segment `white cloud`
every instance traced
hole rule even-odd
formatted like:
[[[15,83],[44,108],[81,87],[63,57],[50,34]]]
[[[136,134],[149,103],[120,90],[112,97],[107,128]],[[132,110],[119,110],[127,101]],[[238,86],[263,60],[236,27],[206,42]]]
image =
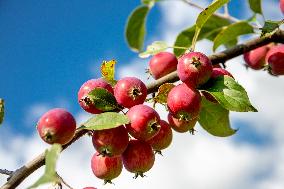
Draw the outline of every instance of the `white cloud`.
[[[45,103],[36,103],[38,104],[34,104],[29,107],[27,113],[25,121],[25,124],[28,125],[33,124],[31,123],[36,123],[39,118],[46,112],[51,109],[50,105],[49,105]]]

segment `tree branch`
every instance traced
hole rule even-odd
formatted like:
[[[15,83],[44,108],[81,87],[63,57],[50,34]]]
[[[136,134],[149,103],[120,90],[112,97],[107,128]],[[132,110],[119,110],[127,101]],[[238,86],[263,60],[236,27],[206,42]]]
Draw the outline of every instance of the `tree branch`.
[[[284,43],[284,31],[279,30],[271,34],[269,34],[263,37],[252,40],[245,43],[226,50],[218,53],[213,54],[209,57],[213,64],[217,64],[226,62],[227,60],[231,59],[256,48],[273,42],[280,43]],[[40,154],[40,155],[17,170],[13,172],[10,179],[0,188],[2,189],[13,189],[17,187],[21,182],[36,170],[45,164],[45,153]],[[176,72],[173,72],[159,79],[152,83],[147,86],[148,94],[156,92],[158,90],[159,86],[165,83],[169,83],[178,81],[179,79]],[[77,130],[74,137],[70,142],[63,146],[63,150],[70,146],[74,142],[87,133],[88,133],[88,130]]]
[[[246,42],[246,43],[234,46],[234,47],[221,52],[210,55],[209,57],[212,63],[213,64],[217,64],[226,62],[228,60],[238,56],[244,53],[257,48],[258,47],[271,43],[271,42],[284,43],[284,32],[283,30],[279,30],[275,32],[275,33],[267,35],[263,37],[251,40]],[[173,72],[155,81],[149,85],[147,86],[148,90],[148,93],[152,93],[157,91],[160,85],[164,84],[165,83],[170,83],[178,81],[179,79],[176,71]]]
[[[56,173],[58,178],[60,179],[61,183],[65,185],[67,188],[72,189],[74,189],[65,181],[64,180],[58,173]]]

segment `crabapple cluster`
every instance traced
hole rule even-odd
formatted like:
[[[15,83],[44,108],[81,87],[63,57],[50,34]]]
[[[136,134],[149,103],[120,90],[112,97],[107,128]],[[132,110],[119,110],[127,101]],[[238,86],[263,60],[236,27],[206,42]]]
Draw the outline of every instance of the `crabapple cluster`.
[[[244,54],[244,59],[248,67],[253,68],[251,69],[258,70],[263,69],[268,70],[269,73],[276,76],[280,75],[284,75],[284,45],[282,44],[274,45],[276,44],[268,44],[270,45],[263,46],[248,52]]]
[[[85,111],[92,114],[99,114],[104,112],[96,106],[96,101],[91,99],[89,95],[93,90],[99,88],[103,89],[112,95],[120,108],[113,111],[120,111],[125,114],[130,123],[113,128],[91,131],[92,141],[95,151],[91,159],[91,167],[92,171],[97,178],[102,179],[106,182],[110,182],[121,174],[123,167],[128,171],[135,174],[135,177],[142,176],[153,167],[155,160],[155,152],[159,153],[170,145],[173,137],[172,130],[181,133],[189,132],[193,134],[195,125],[198,120],[201,109],[201,102],[202,96],[214,103],[219,103],[212,95],[203,90],[198,90],[203,86],[221,76],[227,76],[233,78],[232,74],[219,66],[213,65],[210,60],[205,54],[198,52],[192,52],[186,53],[177,59],[174,54],[167,52],[160,52],[153,56],[149,62],[149,71],[154,79],[158,79],[176,70],[181,83],[173,87],[166,95],[166,104],[168,112],[167,121],[161,119],[159,113],[153,108],[147,105],[143,104],[146,100],[147,94],[147,87],[140,79],[133,77],[125,77],[117,81],[114,87],[104,79],[92,79],[85,82],[78,91],[78,102]],[[55,108],[45,113],[38,122],[37,129],[41,138],[49,144],[58,143],[63,145],[71,141],[74,136],[76,129],[76,122],[73,116],[66,110],[59,108]],[[244,54],[244,58],[249,67],[256,70],[266,67],[272,75],[284,75],[284,45],[272,45],[270,44],[256,49]]]
[[[126,115],[131,123],[114,128],[101,130],[96,130],[92,131],[92,142],[96,151],[93,156],[91,162],[91,167],[95,176],[107,182],[111,182],[111,180],[119,176],[122,170],[123,166],[131,173],[135,173],[136,177],[140,175],[141,176],[153,167],[155,159],[154,150],[160,150],[164,149],[170,145],[172,138],[172,132],[168,124],[164,121],[160,120],[159,114],[152,108],[143,104],[146,99],[147,93],[147,89],[144,83],[136,77],[126,77],[118,80],[112,90],[112,86],[102,79],[95,79],[85,82],[80,89],[78,93],[78,100],[81,107],[85,110],[94,114],[101,113],[95,108],[95,104],[87,98],[88,93],[96,88],[104,88],[113,94],[118,104],[124,109],[128,109]]]
[[[98,88],[104,89],[110,93],[115,99],[121,108],[114,111],[120,111],[128,117],[130,123],[109,129],[95,130],[91,131],[92,141],[95,151],[91,159],[91,167],[92,171],[97,178],[102,179],[107,183],[116,178],[121,174],[123,167],[128,171],[135,174],[135,178],[139,176],[143,177],[145,172],[149,171],[153,167],[155,160],[155,153],[159,153],[171,144],[173,136],[172,129],[177,132],[181,133],[194,131],[194,127],[197,121],[201,107],[201,94],[212,101],[217,102],[210,94],[203,94],[199,92],[198,87],[219,76],[226,75],[233,77],[229,72],[221,68],[213,67],[208,57],[200,52],[193,52],[187,53],[177,59],[174,54],[167,52],[160,52],[152,57],[149,63],[149,70],[152,76],[156,79],[160,78],[176,70],[182,83],[172,88],[167,95],[168,121],[161,120],[159,113],[153,108],[147,105],[143,104],[146,100],[147,94],[147,87],[140,79],[133,77],[125,77],[117,81],[114,87],[103,78],[87,80],[81,87],[78,92],[78,102],[82,109],[91,114],[99,114],[104,112],[96,106],[96,102],[89,97],[90,92]],[[49,111],[42,116],[39,121],[37,127],[39,134],[44,141],[50,144],[56,143],[65,144],[72,140],[76,129],[76,124],[75,120],[71,114],[65,110],[57,108]]]

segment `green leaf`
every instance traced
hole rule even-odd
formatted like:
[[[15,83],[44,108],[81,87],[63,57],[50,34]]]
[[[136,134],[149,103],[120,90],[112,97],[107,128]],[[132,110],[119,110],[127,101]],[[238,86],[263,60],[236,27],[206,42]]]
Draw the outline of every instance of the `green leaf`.
[[[49,183],[59,183],[60,181],[60,180],[57,175],[56,170],[56,164],[59,155],[62,150],[62,149],[61,145],[57,144],[53,144],[50,150],[46,150],[45,155],[45,170],[44,175],[39,178],[36,182],[36,183],[29,187],[29,189],[35,188],[41,185]]]
[[[171,83],[167,83],[163,84],[159,87],[157,95],[154,97],[154,101],[158,103],[165,104],[167,103],[167,97],[171,89],[175,87],[175,85]]]
[[[230,125],[229,116],[229,111],[221,106],[220,104],[211,102],[205,99],[207,98],[203,97],[202,98],[202,102],[201,111],[199,115],[199,119],[198,121],[202,128],[206,130],[209,133],[215,136],[224,137],[230,136],[236,133],[237,130],[232,129]]]
[[[228,110],[232,111],[241,112],[249,112],[247,111],[257,112],[257,111],[251,104],[244,88],[240,85],[232,78],[228,76],[220,76],[213,80],[210,80],[207,84],[203,86],[200,90],[204,90],[206,91],[215,97],[215,98],[220,104],[222,106]]]
[[[0,98],[0,126],[2,124],[4,117],[4,100]]]
[[[217,10],[225,4],[229,2],[229,0],[214,0],[213,3],[203,10],[198,16],[196,21],[196,25],[195,32],[192,42],[192,47],[195,47],[195,45],[198,39],[199,34],[201,30],[201,29],[206,22],[214,13]]]
[[[154,42],[150,45],[148,45],[146,51],[143,52],[139,54],[139,57],[142,58],[146,58],[150,56],[150,55],[154,55],[165,50],[169,47],[166,42],[162,41],[156,41]]]
[[[110,92],[103,88],[95,88],[87,95],[88,99],[87,101],[89,100],[93,103],[96,108],[102,111],[110,111],[115,110],[119,108],[118,104],[114,96]]]
[[[237,39],[233,39],[224,44],[227,49],[230,48],[234,47],[238,42],[238,40]]]
[[[151,7],[153,7],[155,3],[160,1],[162,0],[141,0],[141,4],[142,3]]]
[[[266,20],[264,24],[263,28],[261,28],[262,34],[261,32],[261,36],[263,36],[267,34],[269,34],[273,32],[280,27],[280,25],[284,23],[284,20],[280,21],[278,21]]]
[[[218,33],[219,33],[222,28],[222,27],[226,26],[230,24],[230,21],[226,19],[222,18],[218,16],[212,15],[207,21],[204,25],[199,34],[198,39],[199,40],[206,38],[206,39],[213,40]],[[174,46],[185,47],[189,48],[192,44],[192,39],[194,35],[195,31],[195,25],[184,30],[177,36]],[[174,54],[177,56],[179,56],[185,53],[186,50],[182,49],[179,49],[175,48],[174,50]]]
[[[249,0],[249,5],[252,11],[254,11],[256,13],[262,14],[261,1],[262,0]]]
[[[115,60],[111,60],[109,61],[103,61],[101,67],[101,74],[103,78],[104,79],[113,86],[118,82],[114,79],[115,71],[115,66],[116,62]]]
[[[78,128],[80,129],[97,130],[109,129],[117,127],[122,125],[127,124],[130,122],[127,116],[125,115],[114,112],[106,112],[104,113],[99,114],[95,116],[94,116],[85,122],[82,127]]]
[[[139,52],[142,50],[144,41],[144,37],[146,32],[145,25],[147,15],[150,9],[149,6],[140,6],[133,11],[129,17],[127,22],[125,36],[126,34],[126,39],[129,46],[133,51]]]
[[[246,22],[244,21],[240,22],[238,22],[230,25],[223,28],[219,34],[215,37],[214,42],[213,48],[214,52],[220,45],[230,44],[232,42],[230,41],[235,41],[238,37],[238,36],[246,34],[253,33],[254,31],[252,26]]]

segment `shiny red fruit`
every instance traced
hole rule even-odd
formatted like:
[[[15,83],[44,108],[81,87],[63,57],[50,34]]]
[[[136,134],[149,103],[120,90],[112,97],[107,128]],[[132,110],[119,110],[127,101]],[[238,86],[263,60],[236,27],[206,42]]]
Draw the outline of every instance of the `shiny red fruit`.
[[[167,105],[171,114],[173,114],[176,118],[187,121],[191,120],[197,117],[198,117],[200,111],[201,105],[201,97],[198,90],[189,87],[185,84],[184,83],[179,85],[172,88],[168,95],[167,100]]]
[[[176,131],[176,132],[183,133],[193,130],[194,126],[196,125],[197,119],[197,118],[194,119],[189,121],[181,120],[178,119],[174,117],[173,116],[170,112],[168,115],[169,126],[170,125],[172,129]]]
[[[154,137],[147,141],[152,147],[154,150],[159,151],[160,151],[166,148],[171,144],[173,136],[172,131],[170,126],[166,121],[162,120],[161,119],[160,124],[161,127],[157,135],[154,136]]]
[[[178,61],[175,55],[169,52],[160,52],[152,57],[149,63],[149,68],[151,75],[155,78],[153,79],[158,79],[176,70],[177,68]]]
[[[144,176],[143,174],[148,171],[153,167],[155,159],[155,156],[153,151],[151,145],[144,141],[136,140],[131,140],[125,152],[123,153],[122,158],[124,166],[129,172],[135,173],[135,177],[139,176],[139,175],[143,177]]]
[[[280,0],[279,4],[280,8],[280,9],[284,15],[284,0]]]
[[[211,62],[209,58],[204,54],[199,52],[189,52],[191,53],[184,54],[178,61],[177,72],[179,77],[181,81],[192,87],[196,87],[205,83],[208,81],[211,75],[213,67]]]
[[[267,51],[268,53],[269,47],[267,45],[265,46],[263,46],[250,51],[244,54],[244,59],[247,65],[251,68],[255,70],[258,70],[263,68],[265,64],[265,58]]]
[[[86,98],[89,92],[90,93],[93,89],[98,88],[103,88],[113,94],[113,89],[111,85],[109,84],[104,80],[100,78],[98,79],[92,79],[87,81],[83,84],[79,90],[78,95],[78,101],[81,107],[86,111],[93,114],[98,114],[103,112],[95,107],[95,105]]]
[[[102,179],[107,183],[107,182],[111,183],[111,180],[119,176],[121,172],[123,167],[122,162],[122,160],[121,156],[110,157],[106,156],[99,155],[99,154],[97,151],[93,156],[91,162],[91,167],[93,172],[96,177]]]
[[[59,108],[55,108],[45,113],[40,119],[37,124],[37,129],[40,136],[44,141],[50,144],[58,143],[63,145],[64,144],[68,143],[73,137],[75,133],[76,127],[76,122],[74,118],[69,112],[64,109]]]
[[[128,144],[129,140],[128,132],[124,126],[119,126],[119,127],[108,129],[101,130],[97,130],[93,131],[92,141],[95,148],[100,154],[110,156],[114,156],[121,155],[125,150]]]
[[[130,108],[136,105],[141,104],[145,101],[147,94],[147,88],[145,84],[139,79],[134,77],[126,77],[121,79],[117,82],[117,83],[114,88],[114,95],[118,103],[122,106],[128,108]]]
[[[130,121],[130,124],[127,124],[126,127],[130,135],[137,139],[146,141],[147,140],[148,140],[154,136],[159,132],[160,126],[160,117],[158,113],[152,108],[146,105],[137,105],[129,109],[129,110],[126,114]]]
[[[266,56],[266,61],[268,62],[269,70],[273,75],[284,75],[284,46],[282,43],[281,45],[273,46],[268,52]]]
[[[213,68],[213,70],[210,78],[214,79],[220,76],[222,76],[226,75],[231,77],[234,78],[231,73],[226,70],[222,68]]]

